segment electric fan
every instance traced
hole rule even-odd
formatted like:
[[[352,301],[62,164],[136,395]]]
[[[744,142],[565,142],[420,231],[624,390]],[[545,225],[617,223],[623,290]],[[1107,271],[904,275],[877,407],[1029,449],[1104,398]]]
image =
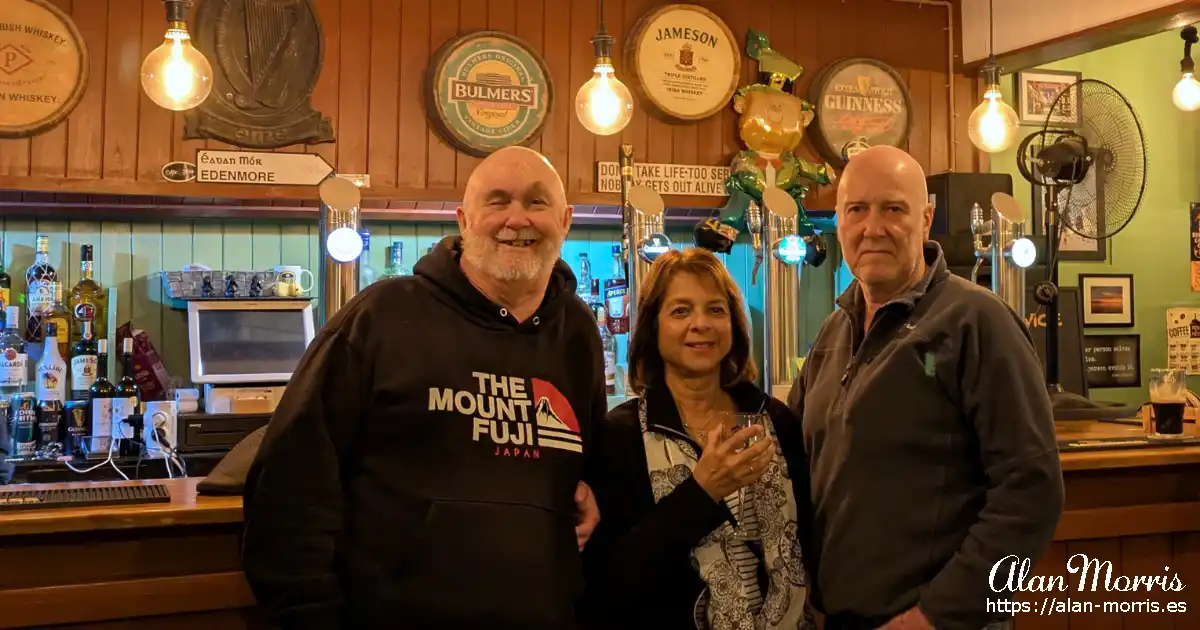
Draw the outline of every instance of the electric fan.
[[[1131,105],[1116,89],[1102,81],[1084,78],[1058,93],[1048,110],[1042,129],[1026,138],[1018,148],[1017,165],[1022,176],[1034,185],[1034,194],[1042,196],[1047,278],[1035,286],[1035,300],[1046,308],[1045,378],[1056,420],[1125,418],[1136,414],[1136,407],[1096,401],[1063,391],[1059,382],[1058,307],[1058,258],[1062,227],[1086,239],[1108,239],[1128,225],[1139,206],[1145,187],[1147,159],[1142,127]]]

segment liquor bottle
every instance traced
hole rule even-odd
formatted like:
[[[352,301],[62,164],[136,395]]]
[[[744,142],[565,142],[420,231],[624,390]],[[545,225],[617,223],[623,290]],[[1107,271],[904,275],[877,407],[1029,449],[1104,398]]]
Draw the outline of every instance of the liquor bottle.
[[[615,335],[629,332],[629,320],[627,314],[628,299],[625,266],[621,252],[621,245],[614,245],[612,249],[613,255],[613,268],[612,277],[606,280],[604,292],[606,310],[609,316],[611,332]]]
[[[12,305],[11,298],[11,277],[6,272],[4,260],[2,252],[3,250],[3,240],[0,238],[0,309],[5,309]]]
[[[590,262],[587,253],[579,253],[579,265],[577,283],[577,294],[586,301],[587,297],[592,281],[592,275]]]
[[[58,347],[60,356],[66,361],[69,357],[70,344],[69,337],[70,325],[72,318],[63,301],[63,284],[55,281],[52,286],[53,298],[52,306],[43,321],[55,323],[58,334]]]
[[[111,437],[113,436],[113,404],[116,393],[115,387],[107,378],[108,359],[107,350],[107,340],[102,338],[97,340],[97,367],[95,381],[91,386],[87,396],[88,406],[89,428],[92,439],[90,446],[91,452],[107,452],[110,448]]]
[[[604,353],[605,373],[605,385],[607,395],[616,395],[616,377],[615,373],[617,352],[616,340],[609,330],[607,312],[604,306],[600,306],[598,310],[597,323]]]
[[[408,276],[412,275],[411,270],[403,264],[403,243],[399,241],[394,241],[391,246],[390,250],[389,263],[385,269],[384,278],[388,278]]]
[[[42,326],[44,314],[52,308],[54,299],[53,284],[59,281],[56,269],[50,264],[48,256],[48,236],[39,234],[36,238],[35,262],[26,270],[27,299],[26,299],[28,324],[25,331],[25,341],[40,344],[44,337]]]
[[[81,277],[71,290],[67,306],[71,316],[70,343],[76,343],[82,336],[82,322],[87,321],[92,322],[93,339],[106,338],[107,310],[107,296],[103,288],[94,278],[93,245],[85,244],[80,247],[80,267]]]
[[[593,278],[591,282],[591,293],[589,297],[588,302],[594,316],[598,319],[599,314],[599,310],[603,305],[603,301],[600,294],[600,280],[597,278]]]
[[[377,272],[369,263],[370,235],[370,231],[364,228],[359,231],[363,242],[363,248],[358,260],[359,266],[359,291],[363,290],[371,284],[375,282],[377,278]]]
[[[66,399],[66,364],[59,351],[58,334],[58,328],[56,323],[48,321],[43,326],[45,337],[43,354],[36,367],[36,393],[38,402],[53,400],[61,402]],[[66,334],[65,327],[62,334]]]
[[[26,344],[20,333],[20,306],[8,306],[6,310],[6,328],[0,340],[0,395],[7,399],[13,394],[26,391],[28,380],[28,370],[26,348]]]
[[[139,412],[140,393],[137,385],[133,378],[133,365],[132,361],[133,343],[133,337],[127,337],[123,339],[122,355],[121,359],[123,375],[114,388],[115,396],[113,400],[112,412],[113,434],[120,437],[132,438],[131,429],[121,424],[131,415]]]
[[[97,376],[98,356],[97,343],[92,332],[92,322],[85,320],[82,324],[82,337],[73,344],[70,356],[71,388],[71,400],[86,400]]]

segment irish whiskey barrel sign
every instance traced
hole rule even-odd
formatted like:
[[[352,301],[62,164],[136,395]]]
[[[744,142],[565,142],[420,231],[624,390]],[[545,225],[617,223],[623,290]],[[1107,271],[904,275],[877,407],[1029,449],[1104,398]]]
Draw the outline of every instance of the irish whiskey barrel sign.
[[[813,142],[825,158],[836,164],[843,164],[857,151],[869,146],[886,145],[903,148],[912,124],[912,107],[910,95],[901,78],[895,70],[878,60],[866,58],[854,58],[837,61],[823,69],[811,86],[809,99],[816,107]]]
[[[434,56],[427,71],[426,94],[429,101],[428,112],[434,127],[445,140],[466,153],[482,157],[506,146],[516,145],[527,146],[539,136],[550,113],[553,96],[549,72],[542,58],[524,42],[512,35],[495,31],[480,31],[463,35],[444,44]]]
[[[671,122],[685,122],[705,119],[719,112],[728,105],[736,90],[740,75],[741,60],[739,46],[728,26],[715,14],[701,6],[674,4],[657,8],[644,15],[633,28],[627,40],[625,58],[631,77],[631,83],[646,108],[659,117]]]
[[[46,0],[0,0],[0,138],[29,137],[46,131],[63,121],[77,105],[86,89],[89,65],[86,47],[71,18]]]

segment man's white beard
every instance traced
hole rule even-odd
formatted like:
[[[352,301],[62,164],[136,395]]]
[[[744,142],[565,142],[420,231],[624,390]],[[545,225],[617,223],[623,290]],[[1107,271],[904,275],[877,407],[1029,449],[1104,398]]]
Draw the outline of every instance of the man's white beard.
[[[561,243],[556,243],[542,235],[537,245],[521,255],[513,256],[502,256],[500,250],[502,246],[492,237],[477,234],[469,228],[462,232],[462,244],[463,256],[474,267],[500,281],[531,281],[550,269],[557,260]]]

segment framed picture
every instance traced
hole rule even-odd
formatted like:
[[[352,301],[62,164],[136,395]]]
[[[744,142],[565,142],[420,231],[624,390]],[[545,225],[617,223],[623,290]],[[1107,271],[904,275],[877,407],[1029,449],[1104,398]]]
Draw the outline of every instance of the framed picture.
[[[1081,124],[1082,112],[1080,88],[1074,84],[1083,78],[1081,72],[1038,69],[1017,72],[1014,76],[1014,86],[1013,93],[1020,124],[1041,127],[1046,125],[1048,118],[1050,127],[1077,127]],[[1059,95],[1070,87],[1071,91],[1060,99]],[[1049,111],[1054,106],[1056,111]]]
[[[1103,177],[1097,177],[1097,169],[1089,169],[1084,181],[1077,185],[1058,189],[1058,210],[1060,218],[1059,260],[1103,262],[1107,259],[1107,238],[1096,239],[1088,238],[1079,234],[1101,234],[1107,232],[1102,191]],[[1032,188],[1032,234],[1044,238],[1044,216],[1046,187],[1035,184]],[[1040,143],[1032,142],[1028,149],[1033,158],[1040,149]],[[1039,242],[1039,248],[1044,246]]]
[[[1142,386],[1140,367],[1140,334],[1114,335],[1084,335],[1084,357],[1089,388],[1138,388]]]
[[[1128,328],[1134,326],[1134,282],[1132,274],[1079,274],[1079,287],[1082,295],[1083,317],[1083,326]]]

